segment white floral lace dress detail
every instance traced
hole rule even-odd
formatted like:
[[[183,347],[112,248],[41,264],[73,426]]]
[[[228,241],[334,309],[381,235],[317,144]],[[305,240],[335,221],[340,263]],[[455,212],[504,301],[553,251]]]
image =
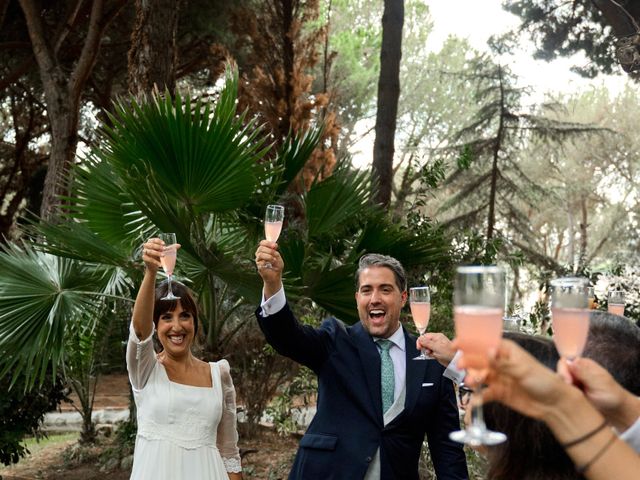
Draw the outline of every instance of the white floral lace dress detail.
[[[176,383],[170,381],[162,364],[156,360],[151,338],[140,341],[131,328],[127,351],[127,366],[136,404],[138,428],[131,479],[136,480],[150,479],[157,480],[209,480],[228,479],[227,472],[241,472],[241,465],[237,441],[235,393],[227,360],[211,363],[212,388],[190,386]]]

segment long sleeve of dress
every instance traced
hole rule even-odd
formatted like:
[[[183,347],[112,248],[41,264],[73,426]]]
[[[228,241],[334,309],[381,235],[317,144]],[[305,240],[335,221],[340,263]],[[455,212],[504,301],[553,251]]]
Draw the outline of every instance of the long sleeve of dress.
[[[242,472],[241,463],[238,445],[238,437],[236,411],[236,397],[235,390],[231,376],[229,363],[225,360],[220,360],[219,363],[222,390],[223,396],[223,405],[222,416],[217,431],[217,445],[227,472],[234,473]]]
[[[131,322],[129,336],[127,345],[126,358],[127,368],[130,382],[134,390],[142,390],[146,384],[152,372],[156,362],[156,357],[152,340],[154,329],[147,339],[140,340],[136,335]]]

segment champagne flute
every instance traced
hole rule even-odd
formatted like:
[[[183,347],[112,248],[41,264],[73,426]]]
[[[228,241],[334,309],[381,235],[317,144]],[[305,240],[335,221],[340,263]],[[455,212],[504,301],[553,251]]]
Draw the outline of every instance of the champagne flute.
[[[617,315],[624,316],[625,302],[625,295],[624,291],[620,290],[616,290],[608,292],[608,312]]]
[[[590,286],[587,289],[588,303],[588,307],[591,311],[592,310],[596,308],[595,295],[595,291],[594,287]]]
[[[159,237],[163,241],[165,245],[163,253],[160,259],[164,271],[167,276],[168,282],[168,290],[167,295],[161,298],[161,300],[176,300],[181,298],[176,296],[172,293],[172,279],[177,257],[176,237],[175,233],[161,233]]]
[[[423,335],[427,329],[430,317],[430,292],[427,286],[410,288],[410,308],[413,321],[420,335]],[[426,350],[422,349],[420,354],[412,359],[415,360],[433,360],[434,358],[426,354]]]
[[[553,337],[557,350],[562,357],[572,360],[580,356],[585,346],[589,330],[588,287],[588,279],[579,277],[563,277],[551,281],[552,323]]]
[[[284,207],[280,205],[267,205],[264,222],[265,236],[266,239],[271,242],[277,242],[282,229],[284,216]],[[271,264],[267,262],[264,266],[264,268],[272,268]]]
[[[519,315],[510,315],[512,316],[507,315],[503,317],[503,330],[508,331],[514,331],[519,332],[522,319]]]
[[[503,270],[496,266],[466,266],[457,268],[454,295],[454,321],[457,342],[467,365],[467,377],[474,385],[475,397],[471,412],[471,424],[464,430],[451,432],[449,436],[452,440],[474,446],[499,444],[506,440],[505,434],[487,429],[483,414],[482,395],[483,383],[488,373],[490,350],[498,348],[502,334],[504,303],[505,279]]]

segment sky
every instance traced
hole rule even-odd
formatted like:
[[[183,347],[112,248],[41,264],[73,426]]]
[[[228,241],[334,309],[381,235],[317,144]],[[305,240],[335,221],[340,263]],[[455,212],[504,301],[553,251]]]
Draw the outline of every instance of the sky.
[[[438,51],[447,37],[451,35],[467,39],[474,48],[483,51],[488,51],[487,41],[491,35],[507,32],[520,24],[520,18],[504,10],[501,6],[503,0],[426,0],[435,26],[426,43],[427,51]],[[593,79],[587,79],[570,71],[573,65],[586,65],[589,60],[583,55],[570,58],[559,58],[551,62],[533,59],[533,45],[522,44],[523,51],[516,55],[502,58],[502,62],[510,67],[513,73],[518,75],[522,87],[531,87],[531,100],[536,103],[543,101],[546,94],[551,94],[555,92],[570,93],[586,89],[593,85],[605,84],[613,93],[621,91],[626,82],[626,76],[620,68],[620,74],[615,76],[600,76]],[[370,132],[367,136],[363,137],[350,148],[354,165],[365,169],[370,164],[372,155],[374,134],[371,130],[376,119],[366,119],[356,126],[356,133]]]
[[[491,35],[508,31],[521,24],[518,17],[502,9],[502,0],[426,0],[434,22],[434,29],[427,43],[428,50],[437,50],[448,35],[452,34],[462,38],[467,38],[474,47],[480,50],[488,50],[486,42]],[[616,92],[625,83],[625,77],[622,73],[615,77],[601,76],[593,80],[586,79],[570,71],[572,65],[587,65],[589,61],[584,55],[557,59],[552,62],[532,59],[532,45],[523,45],[524,51],[515,57],[503,59],[522,80],[522,85],[530,86],[541,95],[546,92],[555,91],[569,92],[588,87],[590,85],[604,83]]]

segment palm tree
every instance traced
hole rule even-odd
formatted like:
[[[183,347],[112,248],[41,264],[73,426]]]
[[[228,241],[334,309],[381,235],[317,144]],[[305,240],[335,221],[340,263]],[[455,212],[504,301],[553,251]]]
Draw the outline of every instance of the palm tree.
[[[269,133],[236,109],[238,74],[230,70],[214,104],[178,95],[174,97],[155,95],[143,101],[120,102],[106,125],[102,127],[98,146],[74,167],[72,194],[65,200],[64,223],[34,223],[29,232],[41,240],[22,247],[11,245],[3,252],[6,267],[0,271],[0,364],[6,373],[12,367],[25,370],[35,364],[41,377],[50,363],[61,365],[64,354],[64,333],[72,318],[86,322],[103,321],[95,312],[114,296],[132,297],[143,272],[138,250],[142,240],[159,231],[175,231],[181,247],[176,274],[193,289],[199,299],[208,352],[221,355],[231,335],[253,316],[240,306],[257,303],[262,286],[251,259],[262,234],[262,216],[266,203],[284,203],[287,209],[287,227],[279,243],[288,270],[285,274],[287,295],[293,301],[304,296],[345,321],[357,321],[353,297],[353,276],[359,255],[372,251],[393,255],[407,266],[435,267],[447,258],[448,243],[439,234],[417,236],[401,225],[391,224],[385,212],[370,203],[370,177],[343,162],[330,178],[315,182],[301,194],[291,192],[307,159],[318,145],[321,129],[317,128],[298,135],[288,135],[276,152],[269,145]],[[81,289],[66,282],[6,282],[22,270],[34,269],[31,275],[44,274],[35,268],[36,258],[53,259],[88,276]]]

